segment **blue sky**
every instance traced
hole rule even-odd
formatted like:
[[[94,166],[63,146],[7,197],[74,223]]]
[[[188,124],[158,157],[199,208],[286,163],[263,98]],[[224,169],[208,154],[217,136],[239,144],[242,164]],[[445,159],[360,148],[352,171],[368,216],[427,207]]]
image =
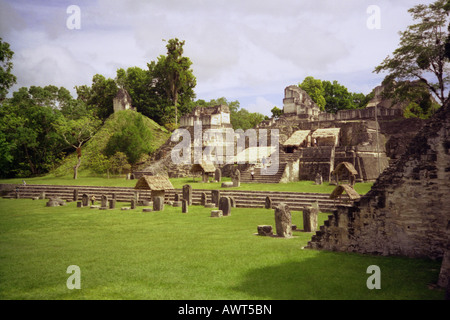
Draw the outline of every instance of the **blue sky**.
[[[9,43],[15,53],[13,73],[18,77],[18,82],[12,90],[31,85],[44,86],[50,84],[66,87],[74,93],[74,87],[85,84],[90,85],[93,76],[98,73],[114,79],[117,69],[136,66],[145,69],[147,63],[166,53],[164,39],[178,38],[186,41],[184,53],[192,60],[194,73],[197,78],[196,98],[207,100],[224,97],[231,101],[238,100],[243,108],[268,115],[273,106],[282,107],[284,87],[301,82],[307,75],[324,80],[337,80],[351,91],[368,93],[383,80],[383,76],[372,73],[373,69],[398,47],[399,33],[413,22],[407,10],[417,4],[435,2],[426,0],[339,0],[226,0],[137,0],[125,1],[103,0],[85,1],[0,0],[0,38]],[[80,7],[81,29],[67,29],[66,22],[70,15],[66,11],[71,4]],[[367,22],[372,16],[367,10],[373,4],[380,9],[380,29],[367,28]]]

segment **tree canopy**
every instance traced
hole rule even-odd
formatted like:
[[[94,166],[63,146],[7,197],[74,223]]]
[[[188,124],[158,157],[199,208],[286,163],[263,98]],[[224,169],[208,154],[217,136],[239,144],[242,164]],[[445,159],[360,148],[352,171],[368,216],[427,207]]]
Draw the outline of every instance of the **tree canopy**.
[[[307,76],[299,86],[299,87],[306,91],[311,98],[319,106],[321,110],[330,113],[335,113],[340,110],[364,108],[373,96],[373,94],[364,95],[363,93],[355,93],[349,92],[347,88],[339,83],[335,79],[333,82],[316,79],[311,76]]]
[[[437,98],[441,105],[445,104],[450,98],[450,93],[448,92],[449,76],[449,58],[448,54],[450,34],[449,14],[450,10],[450,3],[446,0],[438,0],[431,4],[427,5],[418,5],[408,10],[412,17],[415,23],[407,27],[406,30],[400,33],[400,40],[399,47],[378,66],[374,70],[375,73],[387,72],[388,74],[383,82],[391,88],[386,93],[394,96],[404,91],[404,86],[407,85],[409,80],[418,80],[423,83],[428,90]]]

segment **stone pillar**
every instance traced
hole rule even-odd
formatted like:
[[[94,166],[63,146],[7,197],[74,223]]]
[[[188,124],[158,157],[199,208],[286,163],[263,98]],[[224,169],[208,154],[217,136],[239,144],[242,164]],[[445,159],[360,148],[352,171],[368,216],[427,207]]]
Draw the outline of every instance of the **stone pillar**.
[[[237,168],[232,178],[233,186],[234,187],[240,187],[240,172]]]
[[[211,191],[212,198],[211,202],[213,203],[217,206],[218,206],[220,197],[220,190],[212,190],[212,193]]]
[[[188,184],[186,185],[184,185],[182,190],[183,194],[183,200],[187,200],[188,201],[188,205],[192,205],[192,186]]]
[[[115,199],[110,199],[109,202],[109,208],[111,209],[115,209],[116,201]]]
[[[290,210],[287,204],[283,203],[281,203],[276,207],[275,208],[275,216],[276,232],[277,236],[282,237],[292,237],[291,220],[292,219]]]
[[[108,205],[108,197],[106,195],[102,195],[101,198],[101,207],[107,207]]]
[[[180,196],[177,192],[174,196],[174,201],[180,201]]]
[[[323,183],[323,179],[321,174],[319,173],[317,173],[315,177],[315,184],[318,185],[322,185]]]
[[[219,201],[219,205],[218,209],[222,211],[223,216],[229,216],[231,213],[231,202],[229,197],[221,197]]]
[[[89,204],[89,195],[85,194],[83,194],[82,197],[82,203],[83,207],[87,207]]]
[[[236,208],[236,202],[234,197],[232,196],[228,197],[230,198],[231,206],[232,208]]]
[[[206,205],[207,201],[207,196],[205,192],[202,192],[201,195],[201,205],[204,205],[202,206]]]
[[[138,202],[134,199],[132,199],[131,202],[130,207],[131,209],[135,209],[136,207],[136,203]]]
[[[307,232],[314,232],[317,230],[318,220],[318,213],[319,213],[318,209],[313,207],[314,206],[305,206],[303,209],[303,221],[304,231]]]
[[[272,200],[268,195],[265,200],[265,208],[267,209],[271,209],[272,207]]]
[[[164,209],[164,197],[160,196],[157,196],[153,198],[153,211],[163,211]]]
[[[188,213],[188,201],[184,199],[182,201],[182,213]]]
[[[73,194],[73,201],[78,201],[78,189],[74,189]]]
[[[214,180],[218,182],[221,182],[222,172],[221,174],[221,169],[219,168],[218,167],[215,171],[214,176]]]

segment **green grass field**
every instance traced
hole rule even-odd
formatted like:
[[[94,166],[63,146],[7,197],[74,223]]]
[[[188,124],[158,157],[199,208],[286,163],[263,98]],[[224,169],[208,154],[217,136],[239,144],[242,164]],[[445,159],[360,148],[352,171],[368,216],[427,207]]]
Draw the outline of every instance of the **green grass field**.
[[[141,209],[122,211],[118,208],[106,211],[87,208],[76,208],[74,203],[54,208],[45,207],[46,200],[14,200],[0,199],[0,299],[157,299],[178,300],[295,299],[424,299],[443,299],[444,291],[428,288],[428,284],[437,282],[441,263],[435,261],[319,251],[302,249],[311,238],[311,233],[295,232],[292,239],[261,237],[256,235],[257,225],[268,224],[275,227],[273,210],[234,208],[230,217],[210,218],[210,209],[192,205],[187,214],[181,213],[181,208],[166,206],[163,212],[143,213]],[[68,290],[66,284],[69,275],[66,270],[69,265],[78,265],[81,271],[81,289]],[[369,276],[366,271],[371,264],[381,268],[381,289],[368,290],[366,283]],[[302,230],[302,212],[292,212],[293,222]],[[326,218],[326,214],[320,214],[320,223]],[[129,203],[119,203],[120,207]]]

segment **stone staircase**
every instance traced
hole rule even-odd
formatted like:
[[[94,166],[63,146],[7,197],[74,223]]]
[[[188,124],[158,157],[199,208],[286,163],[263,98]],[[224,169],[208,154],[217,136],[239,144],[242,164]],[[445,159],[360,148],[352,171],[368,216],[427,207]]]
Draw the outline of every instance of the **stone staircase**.
[[[16,198],[18,193],[19,198],[35,198],[45,194],[45,198],[58,197],[67,201],[73,201],[74,194],[74,190],[78,189],[78,201],[81,201],[81,197],[85,193],[90,196],[94,195],[97,201],[100,201],[102,195],[106,195],[111,198],[114,193],[117,202],[130,202],[137,192],[140,200],[151,200],[151,191],[137,190],[131,187],[113,187],[79,186],[47,185],[16,185],[8,191],[4,192],[3,197],[12,199]],[[221,196],[230,196],[234,197],[236,203],[236,207],[247,208],[265,208],[265,200],[267,196],[271,197],[273,205],[277,205],[282,202],[288,204],[292,211],[301,211],[304,206],[317,202],[321,212],[332,212],[336,209],[336,205],[344,205],[339,201],[329,199],[329,194],[285,192],[233,190],[225,189],[219,189]],[[200,205],[202,192],[206,193],[208,202],[211,202],[211,196],[212,190],[193,189],[193,205]],[[166,191],[165,202],[174,201],[176,193],[182,195],[182,189],[175,189]],[[16,194],[16,186],[19,190]]]
[[[298,150],[293,153],[287,153],[280,149],[279,154],[279,165],[277,173],[273,175],[265,175],[261,173],[262,168],[258,167],[254,167],[254,176],[252,180],[251,173],[251,167],[245,171],[241,172],[241,182],[246,183],[279,183],[282,177],[288,162],[297,160],[301,155],[301,150]]]

